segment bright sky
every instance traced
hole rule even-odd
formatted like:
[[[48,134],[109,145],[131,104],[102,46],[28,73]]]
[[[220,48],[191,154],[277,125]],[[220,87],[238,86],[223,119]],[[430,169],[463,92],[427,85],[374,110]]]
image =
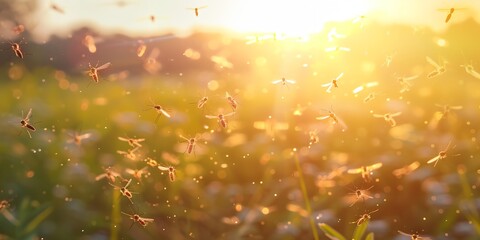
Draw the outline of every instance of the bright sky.
[[[450,24],[462,21],[470,17],[475,17],[479,20],[480,0],[294,0],[183,0],[39,0],[39,9],[35,13],[28,14],[28,19],[24,24],[34,35],[39,40],[46,40],[52,34],[67,36],[73,30],[83,26],[87,26],[106,33],[121,33],[137,36],[149,36],[162,34],[171,31],[180,35],[188,34],[193,30],[227,30],[233,32],[247,33],[258,32],[280,32],[292,34],[307,34],[321,31],[324,24],[330,21],[342,21],[351,20],[359,16],[366,16],[365,21],[378,21],[384,23],[400,23],[431,27],[436,30],[443,30]],[[447,25],[444,21],[449,11],[438,11],[439,8],[449,9],[452,7],[459,8],[453,14],[451,21]],[[51,2],[64,10],[63,14],[50,8]],[[197,18],[193,9],[188,8],[207,6],[200,10]],[[150,16],[155,16],[155,21],[151,21]]]

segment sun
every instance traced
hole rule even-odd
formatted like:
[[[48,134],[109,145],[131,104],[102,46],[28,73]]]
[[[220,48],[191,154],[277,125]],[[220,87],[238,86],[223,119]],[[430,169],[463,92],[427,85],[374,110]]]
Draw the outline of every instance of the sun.
[[[340,0],[336,1],[332,0],[321,1],[309,0],[285,1],[264,0],[260,1],[247,1],[242,4],[237,6],[237,13],[232,17],[238,17],[233,22],[233,30],[244,32],[265,32],[269,33],[273,32],[291,35],[306,35],[320,32],[326,23],[331,22],[352,20],[369,12],[372,4],[369,0]]]

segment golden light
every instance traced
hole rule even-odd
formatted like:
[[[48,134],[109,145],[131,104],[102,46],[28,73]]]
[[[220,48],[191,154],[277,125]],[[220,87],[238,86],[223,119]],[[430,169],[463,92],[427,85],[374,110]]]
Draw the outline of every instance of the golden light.
[[[331,22],[352,20],[367,13],[372,8],[371,4],[368,0],[320,1],[312,1],[302,0],[293,2],[276,1],[269,0],[265,1],[247,1],[238,6],[235,16],[242,15],[243,17],[235,20],[233,28],[236,31],[247,32],[282,33],[288,36],[303,36],[321,31],[326,23]]]

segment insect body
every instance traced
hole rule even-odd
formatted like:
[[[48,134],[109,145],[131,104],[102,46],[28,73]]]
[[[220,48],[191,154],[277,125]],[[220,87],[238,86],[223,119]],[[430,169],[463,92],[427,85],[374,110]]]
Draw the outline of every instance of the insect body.
[[[187,147],[185,151],[186,153],[191,154],[193,152],[195,155],[195,147],[197,143],[198,139],[196,137],[192,138],[188,138],[181,135],[180,136],[181,138],[185,140],[188,144],[187,143]]]
[[[108,179],[110,183],[114,183],[117,177],[121,178],[123,181],[123,179],[120,174],[114,171],[109,167],[110,168],[105,169],[105,172],[97,176],[96,176],[95,180],[98,181],[104,178],[106,178]]]
[[[226,118],[227,117],[231,116],[235,114],[235,112],[230,112],[232,113],[224,114],[219,114],[215,116],[216,115],[205,115],[206,118],[211,119],[217,119],[219,125],[223,128],[227,128],[228,122]]]
[[[354,205],[357,201],[362,200],[364,201],[366,199],[372,199],[373,197],[368,195],[367,193],[367,191],[374,187],[372,186],[366,189],[357,189],[352,193],[350,193],[350,194],[355,196],[355,200],[350,206],[350,207]]]
[[[208,100],[208,97],[204,96],[206,97],[202,97],[197,103],[197,108],[201,109],[202,108],[204,107]]]
[[[360,216],[360,218],[356,221],[352,223],[356,223],[357,225],[358,226],[365,222],[370,220],[371,218],[370,214],[371,214],[378,211],[378,209],[373,211],[372,211],[368,213],[366,213]]]
[[[392,127],[396,126],[396,122],[394,118],[395,117],[401,115],[401,112],[398,112],[394,113],[388,113],[381,115],[383,114],[373,114],[374,117],[379,118],[384,118],[385,121]]]
[[[110,183],[108,183],[116,189],[119,189],[122,195],[126,197],[132,204],[133,206],[133,201],[131,200],[132,196],[132,191],[131,193],[128,189],[128,185],[129,186],[132,180],[133,179],[129,179],[127,183],[124,187],[120,187],[112,184]]]
[[[21,125],[22,128],[23,126],[26,130],[30,138],[32,138],[30,132],[31,131],[36,131],[36,128],[28,122],[30,122],[31,112],[32,114],[32,109],[30,108],[26,116],[20,121]],[[23,116],[23,113],[22,114]]]
[[[98,71],[101,70],[108,68],[111,64],[112,63],[108,62],[98,67],[98,64],[94,67],[93,68],[89,62],[89,70],[87,71],[89,76],[96,82],[94,83],[98,83],[99,81]]]
[[[133,222],[137,222],[138,223],[144,227],[145,227],[150,223],[154,221],[154,219],[149,218],[145,218],[141,217],[137,214],[134,214],[132,215],[122,212],[122,214],[129,216],[132,221],[133,219]]]
[[[202,7],[189,8],[187,9],[194,10],[196,18],[197,17],[199,16],[199,9],[203,9],[207,7],[208,6],[200,6]]]
[[[281,83],[283,86],[287,86],[287,84],[295,84],[296,82],[295,80],[282,78],[283,79],[279,79],[272,81],[273,84],[277,84]]]
[[[465,8],[451,8],[447,9],[437,9],[440,11],[447,11],[449,12],[446,17],[445,19],[445,23],[448,23],[450,20],[453,14],[456,10],[462,10]]]
[[[439,152],[437,156],[434,157],[428,161],[427,160],[427,164],[434,163],[434,167],[435,167],[439,160],[446,158],[448,153],[450,150],[452,147],[452,149],[456,147],[455,146],[451,147],[451,145],[452,140],[450,140],[450,141],[445,149]]]
[[[427,56],[426,58],[428,63],[429,63],[436,68],[426,76],[429,78],[432,78],[438,76],[442,74],[446,71],[445,64],[442,66],[441,66],[432,59],[431,58]]]
[[[430,240],[431,238],[426,237],[422,237],[415,233],[416,234],[410,234],[400,231],[398,231],[400,234],[405,236],[410,237],[411,240]]]
[[[331,82],[320,85],[323,87],[327,87],[326,93],[331,93],[332,89],[332,87],[338,88],[337,82],[338,82],[343,75],[344,74],[343,72],[339,74],[335,79],[331,80]]]
[[[347,172],[351,174],[358,174],[360,173],[365,182],[369,182],[371,181],[371,177],[372,171],[380,168],[384,164],[380,163],[376,163],[368,166],[361,166],[360,168],[350,169]]]
[[[176,178],[175,168],[172,166],[167,167],[161,166],[159,164],[158,168],[159,170],[164,171],[168,171],[169,178],[171,182],[174,182]]]
[[[143,138],[133,139],[135,138],[130,138],[118,137],[119,140],[126,142],[132,147],[139,147],[143,146],[139,143],[145,141],[145,139]]]
[[[237,111],[236,110],[238,106],[238,103],[227,91],[225,97],[226,98],[231,107],[232,107],[233,111]]]
[[[10,42],[11,47],[13,51],[17,57],[23,59],[24,57],[24,55],[21,49],[20,44],[21,43]]]
[[[145,167],[139,170],[137,169],[132,169],[128,168],[124,171],[129,174],[130,174],[138,180],[140,181],[142,177],[143,174],[148,174],[147,167],[146,165]]]

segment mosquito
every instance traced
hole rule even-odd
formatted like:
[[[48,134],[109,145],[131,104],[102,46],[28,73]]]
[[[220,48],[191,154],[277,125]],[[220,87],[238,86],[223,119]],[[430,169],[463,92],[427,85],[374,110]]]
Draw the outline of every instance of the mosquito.
[[[450,113],[451,110],[459,110],[463,109],[463,106],[458,106],[442,105],[436,104],[436,106],[441,108],[444,110],[441,113],[441,117],[440,119],[447,117]]]
[[[131,175],[139,181],[141,181],[142,175],[147,174],[148,174],[147,167],[146,165],[144,168],[140,169],[131,169],[129,168],[125,169],[125,172]]]
[[[110,183],[115,183],[115,181],[117,177],[121,179],[122,180],[124,180],[119,173],[116,172],[111,169],[111,167],[109,167],[104,170],[105,172],[97,176],[96,176],[95,180],[98,181],[104,178],[107,178]]]
[[[126,158],[131,160],[135,160],[137,156],[135,153],[139,148],[140,147],[135,147],[134,149],[130,149],[126,151],[124,151],[118,150],[117,153],[122,155]]]
[[[354,222],[351,223],[356,223],[357,225],[358,226],[365,222],[370,220],[371,219],[371,215],[369,214],[371,214],[378,211],[378,209],[375,210],[368,213],[362,214],[358,220]]]
[[[233,110],[233,111],[237,111],[236,110],[238,106],[238,103],[236,99],[231,96],[228,92],[226,92],[225,97],[228,102],[229,103]]]
[[[360,200],[366,201],[364,200],[369,199],[373,199],[373,197],[367,194],[369,189],[370,190],[374,187],[372,186],[366,189],[357,189],[353,192],[349,194],[355,196],[355,201],[348,207],[351,207]]]
[[[376,98],[378,94],[376,93],[371,93],[367,95],[363,100],[364,103],[370,102],[372,100]]]
[[[70,134],[68,135],[72,138],[67,141],[68,142],[74,142],[77,146],[81,145],[82,141],[91,137],[92,135],[93,134],[89,133],[81,134],[81,135],[77,132],[72,133],[74,134]]]
[[[374,82],[368,82],[357,87],[352,91],[353,94],[357,94],[366,89],[367,88],[371,88],[377,86],[378,86],[379,83],[376,81],[372,81]]]
[[[144,227],[145,227],[150,223],[154,221],[154,219],[150,218],[145,218],[141,217],[137,214],[133,214],[133,215],[122,212],[122,214],[129,216],[132,221],[133,219],[133,223],[137,222]]]
[[[380,163],[376,163],[368,166],[362,166],[358,168],[348,170],[347,173],[352,174],[361,174],[361,175],[365,182],[371,182],[372,178],[371,180],[372,171],[380,168],[384,164]]]
[[[36,131],[36,128],[29,123],[30,122],[30,118],[32,113],[32,109],[30,108],[25,118],[24,118],[19,122],[21,123],[21,127],[25,128],[30,138],[32,138],[30,131]],[[23,110],[22,112],[22,118],[23,116]]]
[[[150,101],[152,103],[151,107],[157,112],[157,115],[155,119],[155,123],[157,122],[159,117],[162,115],[168,118],[171,118],[171,115],[165,108],[158,104],[155,104],[151,98]]]
[[[480,73],[475,70],[472,64],[467,64],[463,65],[459,65],[464,68],[466,72],[472,76],[477,79],[480,79]]]
[[[195,149],[198,139],[197,137],[192,138],[188,138],[181,135],[180,134],[180,138],[184,139],[187,143],[187,146],[185,150],[186,153],[191,154],[193,152],[195,155]]]
[[[396,52],[391,55],[387,55],[385,59],[385,61],[382,66],[385,65],[383,66],[389,67],[391,64],[395,55],[396,55]]]
[[[105,69],[111,66],[111,63],[109,62],[106,63],[98,67],[98,62],[97,65],[94,67],[93,68],[89,62],[88,66],[89,64],[89,70],[87,72],[88,74],[92,79],[96,83],[100,82],[99,81],[98,71],[101,70]]]
[[[132,147],[141,147],[143,146],[139,143],[145,141],[145,139],[143,138],[138,138],[138,139],[126,137],[127,138],[122,137],[118,137],[119,140],[122,141],[126,142]]]
[[[402,176],[410,174],[412,172],[417,169],[420,165],[421,164],[417,161],[414,162],[408,165],[401,168],[395,169],[392,173],[398,178],[402,177]]]
[[[335,79],[331,80],[331,82],[320,85],[323,87],[328,87],[326,91],[327,93],[331,93],[332,89],[332,87],[338,88],[337,82],[341,79],[344,74],[343,72],[339,74]]]
[[[431,238],[427,237],[422,237],[419,235],[415,233],[416,234],[410,234],[403,232],[399,230],[397,231],[402,235],[409,237],[410,237],[411,240],[431,240]]]
[[[315,130],[309,131],[309,145],[312,145],[319,142],[319,139],[318,132],[315,128]]]
[[[438,11],[447,11],[449,12],[445,19],[445,23],[448,23],[449,22],[451,18],[453,13],[457,10],[463,10],[466,8],[451,8],[447,9],[438,9]]]
[[[133,179],[129,179],[125,186],[124,187],[120,187],[112,184],[113,183],[109,183],[110,185],[116,189],[119,189],[122,195],[126,197],[131,203],[133,206],[133,201],[131,200],[132,196],[132,191],[131,193],[128,189],[128,185],[129,186],[132,180]]]
[[[199,16],[199,10],[202,9],[207,8],[207,6],[200,6],[202,7],[188,8],[186,9],[193,10],[194,10],[196,18],[197,17]]]
[[[400,93],[404,93],[405,92],[410,91],[411,87],[413,86],[411,82],[413,80],[419,77],[417,76],[419,75],[412,75],[414,76],[404,77],[397,77],[397,81],[401,84],[402,88],[401,87]]]
[[[173,166],[166,167],[158,165],[158,169],[161,171],[168,171],[169,178],[171,182],[174,182],[176,178],[176,174],[175,169]]]
[[[438,153],[438,155],[427,161],[427,164],[434,163],[434,167],[435,167],[439,160],[444,159],[447,157],[447,153],[452,149],[456,147],[455,146],[451,147],[452,140],[450,140],[446,148]],[[458,156],[459,154],[455,155],[453,156]]]
[[[205,115],[206,118],[211,119],[217,119],[219,125],[223,128],[227,128],[228,122],[226,118],[227,117],[231,116],[235,114],[235,112],[229,112],[231,113],[223,114],[219,114],[215,116],[216,115]]]
[[[202,97],[197,103],[197,108],[200,109],[204,107],[208,100],[208,97],[206,96]]]
[[[435,70],[434,70],[427,75],[428,78],[433,78],[442,74],[446,71],[445,66],[445,62],[443,66],[441,66],[432,59],[431,58],[427,56],[426,58],[427,62],[431,64],[434,68],[435,66]]]
[[[286,84],[290,84],[292,85],[296,83],[296,81],[292,79],[285,79],[283,76],[283,78],[272,81],[272,84],[276,84],[275,85],[280,83],[284,86],[288,86],[287,87],[289,86]]]
[[[392,127],[396,126],[397,123],[396,122],[394,118],[402,114],[400,113],[402,112],[397,112],[395,113],[377,114],[373,114],[374,117],[379,118],[384,118],[385,121]]]
[[[19,43],[14,42],[10,42],[11,47],[13,51],[17,57],[22,59],[24,58],[24,54],[23,54],[20,44],[21,44],[21,40]]]

